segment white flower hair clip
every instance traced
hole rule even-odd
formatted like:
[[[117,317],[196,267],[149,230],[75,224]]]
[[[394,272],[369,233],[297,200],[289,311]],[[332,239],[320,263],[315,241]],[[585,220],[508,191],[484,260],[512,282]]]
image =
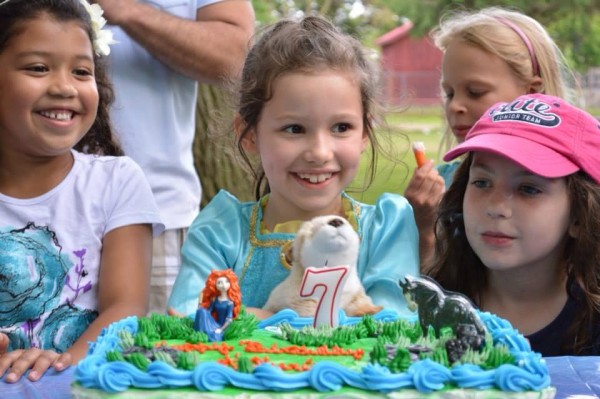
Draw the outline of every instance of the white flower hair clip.
[[[93,41],[93,47],[96,54],[100,56],[106,56],[110,54],[110,45],[117,43],[113,38],[113,35],[111,31],[106,29],[102,30],[106,23],[106,19],[102,16],[104,12],[99,4],[91,4],[84,0],[80,0],[80,2],[84,7],[90,16],[92,29],[94,33],[95,37]]]

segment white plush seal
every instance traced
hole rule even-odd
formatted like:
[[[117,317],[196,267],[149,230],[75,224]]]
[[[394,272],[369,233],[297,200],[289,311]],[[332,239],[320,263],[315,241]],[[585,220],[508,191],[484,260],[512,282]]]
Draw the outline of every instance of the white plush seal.
[[[349,267],[349,272],[340,302],[341,307],[348,316],[358,316],[377,313],[383,307],[374,305],[371,300],[366,294],[357,274],[357,266],[359,243],[359,237],[347,220],[341,217],[333,215],[318,216],[303,223],[300,227],[293,243],[290,259],[292,260],[291,265],[290,275],[272,291],[264,307],[265,310],[275,312],[287,308],[292,309],[302,316],[314,316],[318,302],[313,298],[304,298],[299,295],[305,270],[308,267],[331,267],[344,265]]]

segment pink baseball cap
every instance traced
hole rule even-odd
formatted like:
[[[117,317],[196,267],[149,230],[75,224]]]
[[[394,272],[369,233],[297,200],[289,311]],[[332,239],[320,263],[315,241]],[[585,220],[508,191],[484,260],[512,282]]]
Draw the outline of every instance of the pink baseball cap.
[[[535,174],[549,178],[565,177],[582,169],[600,185],[600,122],[588,113],[571,105],[562,99],[542,94],[530,94],[521,96],[509,103],[498,103],[489,108],[467,134],[465,141],[448,152],[443,157],[444,161],[449,161],[467,152],[474,151],[482,151],[495,153],[510,159]]]

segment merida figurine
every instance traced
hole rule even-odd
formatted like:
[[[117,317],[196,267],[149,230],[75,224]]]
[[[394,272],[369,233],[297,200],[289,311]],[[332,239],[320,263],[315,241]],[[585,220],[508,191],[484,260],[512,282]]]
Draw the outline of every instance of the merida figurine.
[[[241,305],[241,294],[237,277],[235,273],[229,269],[223,270],[215,270],[211,272],[207,280],[200,299],[194,322],[194,329],[206,333],[208,337],[209,341],[222,341],[224,336],[224,332],[233,320],[239,313]]]

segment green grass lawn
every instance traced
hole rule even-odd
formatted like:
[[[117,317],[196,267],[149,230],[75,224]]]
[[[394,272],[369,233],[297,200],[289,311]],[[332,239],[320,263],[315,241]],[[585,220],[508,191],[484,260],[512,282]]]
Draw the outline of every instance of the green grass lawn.
[[[395,128],[389,133],[389,137],[384,137],[383,146],[385,150],[393,155],[393,159],[389,159],[383,156],[379,156],[374,181],[365,191],[356,191],[363,187],[370,159],[365,151],[357,176],[348,191],[351,196],[357,200],[366,203],[373,204],[382,193],[389,192],[403,194],[416,166],[412,150],[412,144],[415,140],[424,142],[428,159],[433,159],[438,163],[438,154],[442,134],[439,126],[430,130],[407,130]]]
[[[386,116],[387,123],[391,126],[400,126],[410,124],[439,125],[443,123],[444,116],[442,107],[438,106],[430,106],[424,107],[414,106],[405,110],[400,110],[397,112],[391,112]]]

